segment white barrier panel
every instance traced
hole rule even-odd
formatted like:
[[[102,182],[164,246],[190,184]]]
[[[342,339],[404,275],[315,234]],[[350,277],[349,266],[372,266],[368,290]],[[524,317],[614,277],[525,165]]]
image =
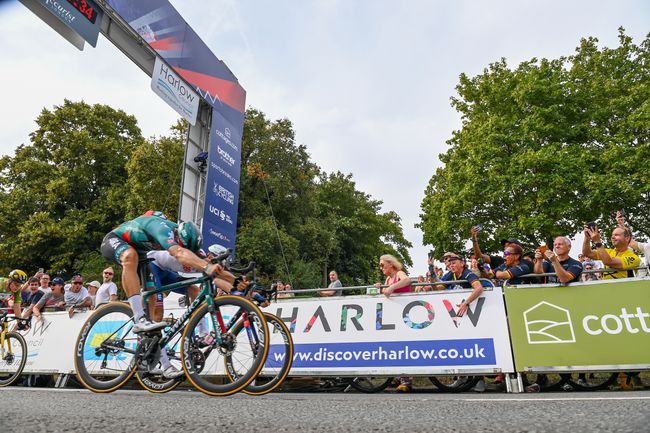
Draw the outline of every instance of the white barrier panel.
[[[469,291],[459,290],[385,297],[381,295],[289,300],[271,304],[266,310],[282,318],[291,330],[295,345],[295,353],[291,375],[376,375],[482,373],[514,371],[504,304],[501,288],[495,288],[484,292],[463,317],[456,317],[457,305],[468,295]],[[76,339],[83,324],[91,312],[80,312],[69,318],[66,312],[45,314],[43,323],[33,318],[32,327],[28,332],[21,332],[27,341],[29,353],[25,373],[74,373],[73,353]],[[269,356],[278,361],[283,354],[278,352],[279,335],[272,335]],[[168,299],[166,310],[178,318],[183,312],[172,299]]]
[[[266,310],[282,318],[291,330],[295,345],[295,353],[291,375],[364,375],[437,374],[507,372],[514,371],[504,304],[501,287],[487,291],[471,305],[469,311],[462,317],[456,316],[457,306],[469,294],[468,290],[443,291],[424,294],[409,294],[387,298],[383,295],[286,300],[271,305]],[[271,345],[269,357],[277,356],[277,346]]]

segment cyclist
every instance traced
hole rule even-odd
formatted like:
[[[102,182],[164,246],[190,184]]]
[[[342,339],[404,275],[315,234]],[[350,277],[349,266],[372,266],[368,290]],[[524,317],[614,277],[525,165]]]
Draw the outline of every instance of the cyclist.
[[[13,308],[14,314],[17,317],[21,317],[22,312],[21,307],[22,297],[21,290],[22,286],[26,283],[28,278],[26,273],[18,268],[9,273],[8,278],[0,278],[0,304],[4,304],[6,307]],[[13,294],[13,304],[7,298]]]
[[[137,272],[139,255],[154,250],[167,250],[180,264],[200,270],[207,275],[223,272],[222,266],[210,264],[196,255],[202,244],[202,237],[196,225],[191,222],[183,222],[177,224],[169,220],[160,212],[149,211],[144,215],[123,223],[106,235],[101,246],[101,251],[104,258],[123,267],[122,277],[121,281],[131,307],[134,313],[134,321],[133,332],[137,333],[151,331],[163,328],[166,324],[162,322],[151,322],[145,318],[140,290],[140,284]]]

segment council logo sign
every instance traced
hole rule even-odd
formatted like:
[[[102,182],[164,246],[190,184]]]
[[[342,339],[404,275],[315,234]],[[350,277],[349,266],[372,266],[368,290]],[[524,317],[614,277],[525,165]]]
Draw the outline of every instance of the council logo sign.
[[[542,301],[525,311],[523,314],[527,337],[529,344],[543,344],[576,343],[575,334],[569,310],[545,301]]]

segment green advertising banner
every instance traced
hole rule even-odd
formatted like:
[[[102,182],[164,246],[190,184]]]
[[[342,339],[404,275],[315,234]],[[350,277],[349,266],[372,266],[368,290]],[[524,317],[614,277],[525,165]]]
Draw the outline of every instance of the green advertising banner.
[[[516,371],[542,370],[546,367],[565,367],[588,366],[593,367],[619,365],[650,365],[650,279],[627,281],[605,281],[584,285],[580,284],[558,287],[505,288],[505,297]]]

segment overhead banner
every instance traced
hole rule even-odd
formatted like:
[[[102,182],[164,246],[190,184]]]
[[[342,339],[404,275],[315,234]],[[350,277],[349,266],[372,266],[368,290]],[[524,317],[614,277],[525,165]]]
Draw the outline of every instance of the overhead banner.
[[[461,372],[514,372],[501,288],[487,291],[471,305],[466,315],[459,317],[456,313],[459,305],[468,295],[468,291],[449,291],[427,294],[410,294],[387,298],[383,295],[344,297],[282,301],[265,309],[281,318],[290,329],[295,345],[295,353],[291,375],[327,375],[374,374],[394,375],[407,374],[451,374]],[[283,353],[278,353],[279,346],[271,345],[269,357],[282,357]]]
[[[517,288],[506,288],[505,295],[515,363],[517,371],[539,370],[584,366],[593,368],[620,365],[650,365],[650,279],[625,281],[604,281],[592,284],[578,284],[561,287]]]
[[[246,93],[235,76],[221,60],[214,54],[176,10],[168,0],[106,0],[108,5],[128,23],[157,53],[176,73],[193,86],[195,91],[213,108],[208,158],[208,172],[203,213],[202,232],[207,245],[218,243],[234,249],[235,244],[239,189],[241,149]]]
[[[151,79],[151,89],[166,102],[172,108],[192,125],[195,126],[199,108],[199,95],[190,87],[185,82],[180,76],[159,57],[156,57],[155,64]]]

